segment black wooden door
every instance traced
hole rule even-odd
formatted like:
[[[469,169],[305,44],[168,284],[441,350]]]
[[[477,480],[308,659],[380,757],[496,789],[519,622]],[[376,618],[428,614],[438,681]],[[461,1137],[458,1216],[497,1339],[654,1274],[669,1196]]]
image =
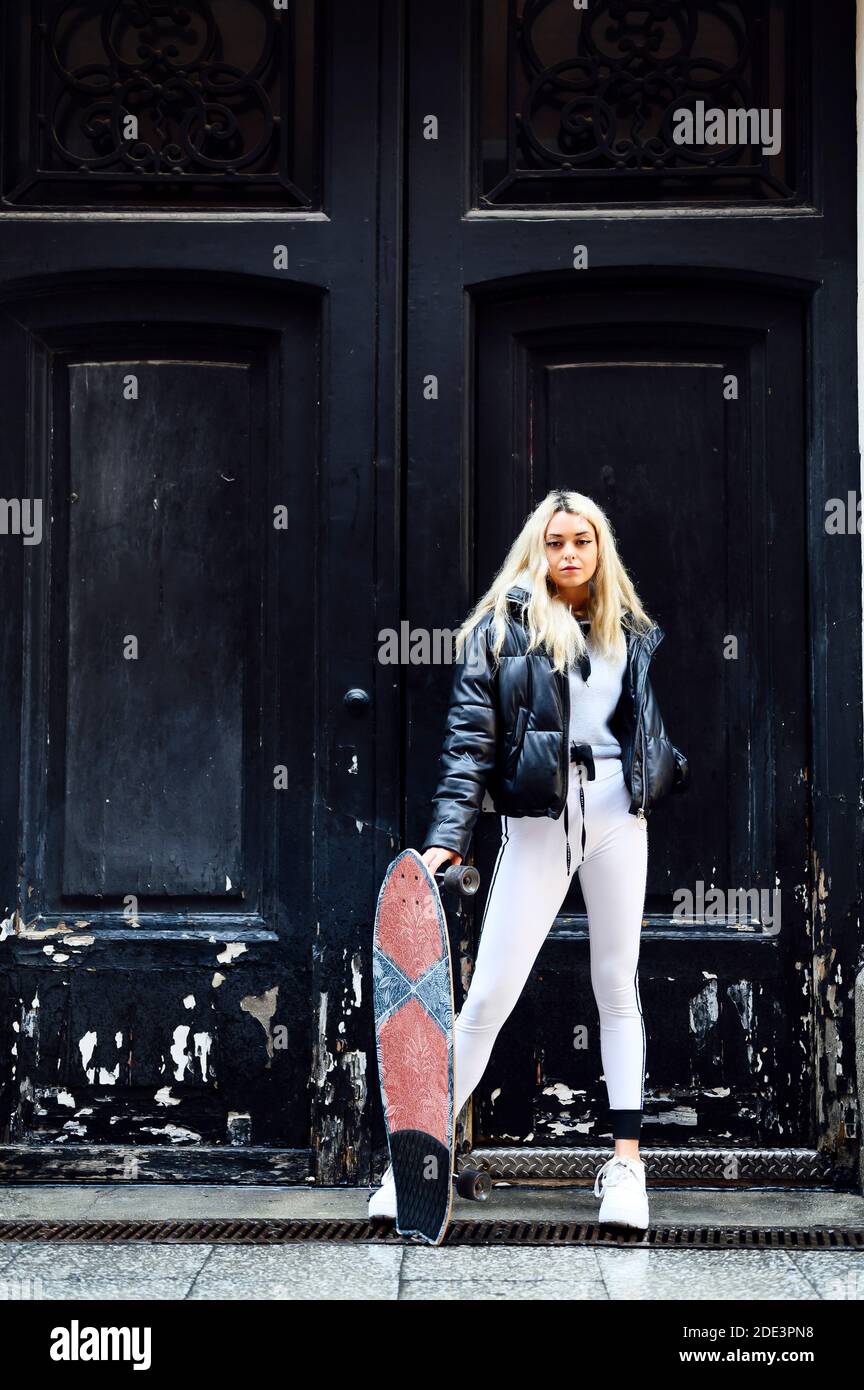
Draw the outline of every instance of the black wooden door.
[[[397,13],[375,4],[198,0],[187,6],[36,0],[4,10],[3,200],[0,215],[0,362],[4,500],[43,507],[41,536],[8,527],[0,542],[3,768],[0,784],[0,1104],[6,1175],[206,1177],[344,1180],[367,1175],[366,1016],[359,1006],[369,903],[394,846],[392,740],[375,738],[378,719],[391,728],[398,691],[380,678],[374,633],[393,616],[391,487],[395,441],[396,286],[390,269],[396,235]]]
[[[854,535],[826,536],[826,505],[858,486],[855,383],[854,26],[851,8],[772,3],[641,7],[493,0],[409,7],[410,266],[406,391],[408,516],[429,515],[408,553],[408,599],[415,624],[452,629],[489,582],[530,508],[553,486],[585,490],[606,508],[646,606],[668,633],[651,671],[671,735],[691,758],[692,789],[653,816],[639,986],[647,1037],[644,1143],[666,1151],[653,1172],[747,1182],[767,1173],[784,1181],[850,1180],[857,1131],[850,986],[856,962],[861,714],[859,549]],[[588,971],[587,921],[576,880],[473,1099],[473,1141],[503,1173],[531,1171],[522,1149],[531,1147],[537,1173],[573,1173],[610,1142],[597,1024]],[[420,832],[434,781],[450,671],[411,669],[409,793]],[[672,112],[707,106],[782,111],[782,142],[680,147],[672,140]],[[475,853],[487,884],[500,835],[497,816],[479,818]],[[470,979],[472,941],[466,943],[462,975]]]

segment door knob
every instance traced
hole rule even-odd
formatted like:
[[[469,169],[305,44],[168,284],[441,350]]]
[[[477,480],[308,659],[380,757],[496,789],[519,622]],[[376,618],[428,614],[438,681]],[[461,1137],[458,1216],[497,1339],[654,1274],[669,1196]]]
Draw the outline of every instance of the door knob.
[[[350,688],[343,697],[343,702],[348,709],[353,713],[360,713],[372,703],[369,694],[364,690],[360,688]]]

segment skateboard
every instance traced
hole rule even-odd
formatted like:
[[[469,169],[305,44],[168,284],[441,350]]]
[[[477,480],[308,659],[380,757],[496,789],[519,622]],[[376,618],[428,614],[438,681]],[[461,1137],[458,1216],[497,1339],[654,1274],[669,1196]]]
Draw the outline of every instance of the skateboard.
[[[373,942],[373,998],[379,1080],[397,1201],[396,1232],[437,1246],[444,1239],[452,1207],[455,1135],[452,965],[448,930],[438,886],[471,897],[480,885],[479,873],[471,866],[451,865],[433,876],[417,851],[408,848],[389,864],[377,900]],[[484,1201],[492,1185],[487,1172],[465,1166],[455,1179],[459,1195]]]

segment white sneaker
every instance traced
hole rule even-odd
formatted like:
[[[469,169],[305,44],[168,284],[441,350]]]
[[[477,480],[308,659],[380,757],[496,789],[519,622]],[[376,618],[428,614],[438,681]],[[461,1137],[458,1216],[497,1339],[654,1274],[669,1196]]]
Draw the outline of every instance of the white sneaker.
[[[603,1196],[597,1220],[602,1223],[645,1230],[649,1224],[649,1217],[645,1167],[643,1161],[616,1155],[604,1163],[597,1173],[594,1188],[595,1197]]]
[[[370,1219],[381,1218],[396,1219],[397,1213],[395,1181],[391,1164],[384,1173],[381,1187],[375,1190],[369,1198],[368,1207],[368,1215]]]

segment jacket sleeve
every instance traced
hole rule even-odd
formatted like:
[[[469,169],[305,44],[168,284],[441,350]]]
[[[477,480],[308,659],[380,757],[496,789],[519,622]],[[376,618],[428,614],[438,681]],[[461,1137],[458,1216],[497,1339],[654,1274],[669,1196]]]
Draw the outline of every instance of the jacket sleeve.
[[[432,803],[433,813],[422,847],[423,851],[433,846],[448,848],[465,858],[489,779],[495,767],[498,726],[497,675],[489,648],[490,624],[488,620],[469,632],[460,658],[455,664],[443,750],[439,760],[440,776]]]

